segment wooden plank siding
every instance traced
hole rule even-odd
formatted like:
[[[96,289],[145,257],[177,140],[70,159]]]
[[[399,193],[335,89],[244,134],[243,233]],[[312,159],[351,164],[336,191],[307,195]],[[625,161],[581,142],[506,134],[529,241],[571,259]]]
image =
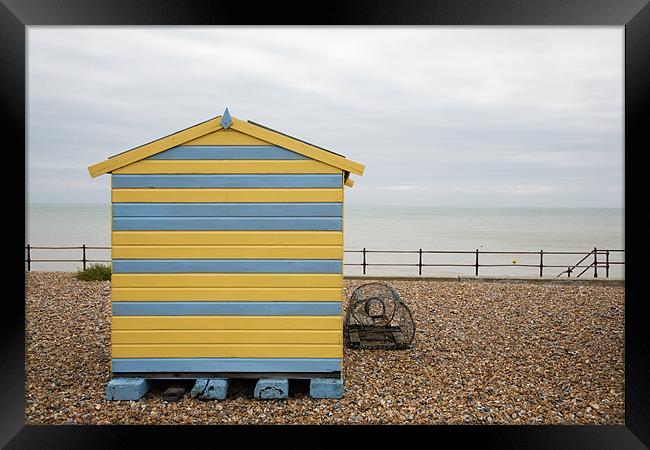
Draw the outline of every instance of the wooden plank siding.
[[[114,203],[112,208],[116,216],[129,217],[201,217],[205,216],[212,217],[281,217],[342,217],[342,203],[333,202],[327,203],[279,203],[269,202],[267,203],[146,203]],[[311,242],[311,238],[305,242]]]
[[[343,246],[343,170],[232,129],[221,129],[112,171],[112,372],[329,372],[340,371],[342,354]]]
[[[238,301],[341,301],[341,291],[337,288],[270,288],[266,287],[260,288],[239,287],[231,288],[189,288],[167,287],[163,288],[113,288],[112,293],[112,301]]]
[[[113,316],[111,320],[112,330],[340,330],[342,326],[342,318],[338,316]]]
[[[252,173],[263,174],[336,174],[341,173],[340,169],[317,161],[309,160],[292,160],[288,161],[282,160],[251,160],[247,161],[237,160],[184,160],[180,161],[170,160],[149,160],[145,159],[123,167],[114,171],[113,174],[248,174]]]
[[[215,343],[227,344],[234,343],[244,343],[251,344],[258,343],[289,344],[293,343],[310,344],[341,344],[341,334],[336,330],[147,330],[141,331],[122,330],[113,332],[112,339],[115,344],[165,344],[172,343],[185,344],[202,343],[206,344]]]
[[[128,274],[112,274],[112,288],[144,287],[148,288],[163,287],[241,287],[286,288],[290,287],[301,288],[307,287],[318,288],[336,288],[341,289],[343,285],[342,274],[268,274],[216,273],[212,274],[202,273],[179,274],[175,273],[157,274],[149,274],[132,273]]]
[[[244,230],[327,230],[340,231],[342,226],[341,218],[331,217],[313,217],[309,218],[289,216],[287,217],[114,217],[113,222],[113,230],[120,230],[235,230],[239,231]]]
[[[135,259],[131,260],[123,259],[113,259],[113,273],[120,273],[338,273],[342,273],[342,267],[341,260],[336,259],[328,260],[310,260],[264,259],[196,259]]]
[[[215,302],[209,301],[197,302],[184,300],[163,302],[157,301],[133,301],[125,302],[113,301],[112,306],[112,313],[116,316],[139,316],[146,315],[169,316],[204,315],[259,315],[274,316],[289,315],[310,316],[333,315],[341,313],[341,301],[310,302],[298,301],[289,302],[277,301],[219,301]]]
[[[190,175],[176,174],[127,174],[125,175],[113,175],[113,188],[341,188],[341,178],[339,174],[212,174],[194,174]]]
[[[342,358],[336,358],[113,358],[112,363],[113,373],[170,373],[196,372],[207,373],[211,372],[224,373],[232,372],[239,373],[249,372],[264,373],[303,373],[308,374],[312,372],[342,372]]]
[[[145,159],[152,160],[308,160],[308,157],[274,145],[227,146],[203,145],[181,145],[158,154],[151,156]]]
[[[232,358],[259,357],[269,357],[318,358],[342,358],[342,350],[341,345],[335,344],[245,344],[241,343],[199,344],[140,344],[113,344],[112,353],[114,358],[155,358],[159,357],[176,358],[194,358],[227,357]]]
[[[172,202],[342,202],[342,188],[328,189],[252,189],[245,188],[239,189],[171,189],[120,189],[112,188],[112,202],[161,202],[165,203]]]
[[[343,237],[342,232],[326,231],[225,231],[216,231],[116,231],[112,232],[113,245],[248,245],[343,245]]]
[[[342,259],[343,252],[340,246],[222,246],[199,245],[189,246],[135,246],[112,246],[112,258],[119,259],[224,259],[232,258],[289,259]]]

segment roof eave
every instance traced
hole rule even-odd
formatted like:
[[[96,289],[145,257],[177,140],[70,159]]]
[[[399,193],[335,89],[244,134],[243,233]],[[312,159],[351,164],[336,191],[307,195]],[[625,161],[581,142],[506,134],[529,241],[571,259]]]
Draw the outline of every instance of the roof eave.
[[[217,131],[222,128],[221,123],[221,115],[177,132],[140,146],[113,156],[99,163],[93,165],[88,168],[91,177],[93,178],[120,168],[184,143],[212,132]]]
[[[338,155],[330,151],[324,150],[296,139],[260,126],[255,125],[232,117],[234,123],[230,126],[236,130],[258,138],[324,163],[358,175],[362,175],[366,167],[359,163]]]
[[[214,118],[151,142],[111,157],[88,168],[91,177],[93,178],[128,165],[189,141],[224,128],[221,123],[221,115]],[[346,180],[349,180],[349,173],[363,175],[365,166],[328,150],[322,149],[308,143],[259,125],[246,122],[231,116],[232,123],[227,127],[279,146],[340,169],[347,173]],[[355,183],[350,179],[350,183]]]

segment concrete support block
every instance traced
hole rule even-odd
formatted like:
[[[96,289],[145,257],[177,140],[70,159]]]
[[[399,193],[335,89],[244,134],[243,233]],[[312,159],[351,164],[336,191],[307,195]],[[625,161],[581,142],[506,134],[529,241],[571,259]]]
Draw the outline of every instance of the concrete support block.
[[[106,400],[139,400],[150,390],[151,384],[147,379],[141,378],[114,378],[107,384],[106,391]]]
[[[226,399],[229,382],[229,379],[197,379],[191,391],[190,395],[193,397],[197,397],[202,400]]]
[[[344,393],[344,388],[343,377],[339,378],[315,378],[310,380],[310,396],[313,398],[331,398],[338,399],[343,397]]]
[[[282,379],[266,378],[258,380],[254,390],[254,397],[258,399],[282,399],[288,397],[289,386],[288,379]]]

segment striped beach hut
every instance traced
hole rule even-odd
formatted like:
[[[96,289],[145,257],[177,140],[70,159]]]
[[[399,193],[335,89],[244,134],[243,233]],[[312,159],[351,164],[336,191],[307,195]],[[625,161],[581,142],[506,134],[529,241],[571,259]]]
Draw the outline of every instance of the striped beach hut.
[[[225,114],[111,157],[88,168],[92,178],[107,173],[111,174],[112,228],[112,293],[111,352],[113,377],[106,391],[111,399],[138,399],[147,392],[151,378],[196,378],[195,390],[210,386],[217,399],[224,397],[229,378],[258,378],[256,396],[285,396],[289,378],[311,378],[312,397],[335,397],[342,393],[343,208],[344,186],[352,187],[351,174],[362,175],[365,167],[340,155],[251,121],[244,121],[231,116],[226,108]]]

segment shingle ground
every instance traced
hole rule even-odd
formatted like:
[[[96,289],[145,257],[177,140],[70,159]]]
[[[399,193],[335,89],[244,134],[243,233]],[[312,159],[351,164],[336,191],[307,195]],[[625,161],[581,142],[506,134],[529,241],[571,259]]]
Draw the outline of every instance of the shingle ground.
[[[32,424],[129,424],[298,423],[553,424],[624,424],[624,286],[607,286],[413,280],[388,281],[412,309],[417,328],[414,348],[404,351],[344,350],[345,397],[340,400],[310,399],[306,381],[291,381],[288,400],[261,401],[253,399],[254,380],[232,380],[227,400],[206,402],[187,397],[176,403],[161,400],[162,381],[139,402],[109,402],[104,399],[105,387],[110,378],[109,366],[110,282],[78,282],[70,272],[32,272],[27,275],[26,312],[26,422]],[[364,280],[346,280],[346,297]]]

